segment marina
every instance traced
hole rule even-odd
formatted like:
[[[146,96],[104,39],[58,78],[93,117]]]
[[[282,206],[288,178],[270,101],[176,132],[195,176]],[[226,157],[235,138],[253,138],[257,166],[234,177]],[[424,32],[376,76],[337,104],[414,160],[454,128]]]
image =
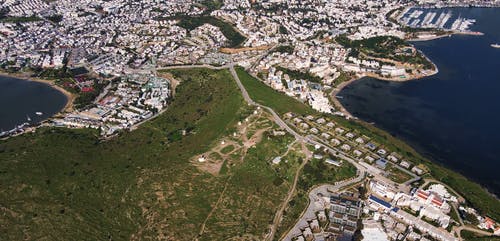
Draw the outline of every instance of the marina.
[[[445,30],[449,31],[466,32],[470,31],[470,28],[475,24],[476,20],[472,18],[465,18],[458,14],[454,13],[454,11],[449,9],[437,9],[415,8],[411,8],[401,14],[399,18],[400,23],[413,28],[431,28]]]
[[[497,64],[500,57],[500,52],[493,49],[499,47],[500,35],[497,24],[500,16],[498,8],[452,8],[438,10],[444,12],[451,11],[454,15],[447,24],[463,22],[463,19],[478,19],[475,24],[471,25],[472,31],[466,35],[459,35],[428,41],[413,42],[416,48],[420,50],[436,64],[440,71],[436,75],[403,83],[382,81],[372,78],[363,78],[346,87],[338,94],[344,97],[339,100],[350,113],[367,122],[375,122],[377,126],[402,139],[428,158],[449,167],[486,186],[488,190],[496,195],[500,195],[500,186],[497,181],[497,170],[490,167],[498,164],[500,154],[498,146],[500,114],[494,111],[500,109],[499,100],[500,84],[497,80],[500,75]],[[484,35],[472,34],[483,31]],[[461,20],[457,20],[460,15]]]

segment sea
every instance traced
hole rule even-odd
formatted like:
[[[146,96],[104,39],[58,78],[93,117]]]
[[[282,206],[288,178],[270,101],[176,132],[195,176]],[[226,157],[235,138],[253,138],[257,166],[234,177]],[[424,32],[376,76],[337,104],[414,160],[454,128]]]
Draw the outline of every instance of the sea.
[[[67,102],[66,96],[62,93],[46,84],[37,82],[24,80],[0,75],[0,132],[10,130],[24,123],[37,124],[52,116],[63,109]],[[41,112],[41,115],[37,115],[36,112]]]
[[[493,48],[489,44],[500,43],[500,8],[450,8],[444,10],[452,12],[453,16],[476,19],[475,23],[470,30],[483,32],[484,36],[455,35],[430,41],[412,43],[437,65],[439,73],[433,76],[405,82],[393,82],[383,81],[372,78],[363,78],[350,84],[339,93],[339,101],[355,116],[380,128],[405,141],[426,157],[456,171],[481,184],[494,194],[500,195],[500,179],[498,175],[500,168],[500,49]]]

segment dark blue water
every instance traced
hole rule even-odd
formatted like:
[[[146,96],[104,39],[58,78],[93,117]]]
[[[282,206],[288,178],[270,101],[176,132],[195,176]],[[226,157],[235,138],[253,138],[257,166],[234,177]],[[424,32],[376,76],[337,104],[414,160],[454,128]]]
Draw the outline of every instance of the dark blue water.
[[[67,102],[65,95],[48,85],[41,83],[0,76],[0,130],[7,131],[22,123],[27,122],[28,117],[32,120],[28,123],[34,124],[38,123],[50,117],[61,110]],[[39,116],[34,113],[42,111],[43,115]]]
[[[485,36],[456,36],[425,42],[414,43],[416,47],[424,52],[438,67],[440,72],[434,76],[402,83],[387,82],[366,77],[353,83],[339,93],[345,98],[339,99],[353,115],[369,122],[374,122],[377,126],[406,141],[421,153],[433,160],[441,163],[484,185],[493,193],[500,195],[500,179],[497,174],[500,167],[500,50],[489,46],[493,43],[500,43],[500,8],[453,8],[453,12],[467,18],[474,18],[478,20],[471,30],[483,32]]]

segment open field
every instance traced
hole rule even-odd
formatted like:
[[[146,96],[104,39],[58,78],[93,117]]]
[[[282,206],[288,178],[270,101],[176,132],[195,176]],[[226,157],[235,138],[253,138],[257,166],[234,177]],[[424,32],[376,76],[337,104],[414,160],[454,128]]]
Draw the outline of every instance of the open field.
[[[304,104],[291,97],[285,95],[269,87],[260,81],[256,79],[249,74],[241,67],[237,67],[236,70],[239,77],[242,83],[247,90],[251,98],[258,103],[265,105],[275,110],[278,114],[283,114],[287,112],[293,112],[299,114],[307,114],[316,113],[311,108]]]
[[[386,172],[389,173],[388,178],[393,181],[401,184],[413,178],[412,176],[405,172],[395,167],[395,164],[391,163],[389,163]]]

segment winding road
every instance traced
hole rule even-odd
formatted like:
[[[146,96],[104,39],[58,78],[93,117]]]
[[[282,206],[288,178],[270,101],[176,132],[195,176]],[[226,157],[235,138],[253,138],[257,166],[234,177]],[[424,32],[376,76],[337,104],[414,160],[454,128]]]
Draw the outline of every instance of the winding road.
[[[365,177],[368,172],[376,178],[384,181],[388,184],[393,185],[396,189],[401,191],[408,188],[411,183],[420,179],[420,177],[414,175],[414,178],[400,185],[381,175],[379,171],[373,168],[369,168],[361,163],[353,159],[341,150],[332,147],[322,142],[321,139],[313,135],[304,136],[298,133],[292,128],[271,108],[260,104],[253,101],[242,83],[234,67],[234,62],[223,66],[199,65],[193,65],[171,66],[157,69],[159,70],[178,69],[201,68],[206,68],[216,70],[229,69],[230,73],[236,82],[240,90],[245,101],[250,105],[260,107],[271,113],[275,123],[290,134],[294,136],[296,140],[304,144],[308,144],[321,147],[342,159],[347,161],[356,167],[358,171],[357,177],[349,180],[332,185],[327,184],[316,187],[309,194],[309,204],[307,209],[303,212],[299,221],[286,235],[283,240],[290,240],[294,235],[299,234],[301,225],[304,225],[304,221],[313,216],[317,210],[318,194],[341,190],[341,188],[360,181]],[[293,196],[300,173],[309,158],[306,158],[297,170],[295,174],[293,184],[276,213],[271,226],[269,233],[265,236],[265,240],[272,240],[279,224],[286,206]],[[467,230],[486,235],[491,235],[490,233],[477,229],[466,226],[460,226],[453,230],[460,236],[460,230]]]

